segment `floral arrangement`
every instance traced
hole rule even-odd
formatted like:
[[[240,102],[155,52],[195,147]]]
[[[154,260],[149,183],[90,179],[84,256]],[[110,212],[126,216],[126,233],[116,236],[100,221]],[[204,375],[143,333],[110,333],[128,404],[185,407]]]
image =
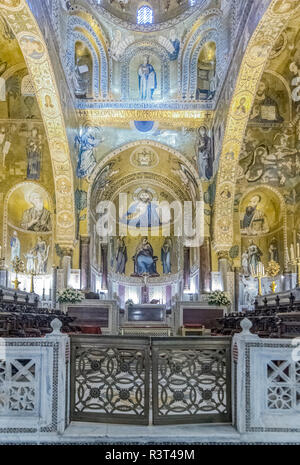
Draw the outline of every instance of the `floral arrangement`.
[[[57,293],[59,294],[58,295],[58,302],[61,303],[74,303],[81,302],[85,298],[84,294],[80,291],[72,288],[67,288]]]
[[[209,294],[208,302],[210,305],[227,306],[231,304],[231,301],[224,291],[215,291]]]
[[[134,303],[132,299],[128,299],[126,302],[127,307],[128,306],[130,306],[134,305]]]
[[[276,262],[272,260],[272,261],[269,262],[267,268],[266,267],[266,272],[268,276],[273,278],[277,276],[279,274],[280,270],[280,265]]]
[[[14,270],[16,274],[21,273],[23,273],[25,270],[25,266],[24,261],[19,258],[20,257],[15,257],[15,258],[12,263],[13,270]]]

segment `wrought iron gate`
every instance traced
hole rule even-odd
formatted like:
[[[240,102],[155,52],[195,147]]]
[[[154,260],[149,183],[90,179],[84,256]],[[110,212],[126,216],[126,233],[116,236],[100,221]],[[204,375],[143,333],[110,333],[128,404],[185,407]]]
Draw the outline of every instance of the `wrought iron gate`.
[[[231,361],[230,356],[231,338],[216,338],[212,337],[186,338],[156,338],[152,340],[152,358],[153,374],[152,378],[153,406],[153,424],[204,423],[224,423],[231,422]]]
[[[155,424],[204,423],[218,422],[231,423],[231,365],[230,354],[231,338],[224,337],[210,338],[200,337],[172,338],[164,337],[158,338],[136,337],[90,336],[71,336],[71,420],[113,423],[124,423],[148,425],[151,421]],[[150,399],[150,374],[152,370],[152,399]]]

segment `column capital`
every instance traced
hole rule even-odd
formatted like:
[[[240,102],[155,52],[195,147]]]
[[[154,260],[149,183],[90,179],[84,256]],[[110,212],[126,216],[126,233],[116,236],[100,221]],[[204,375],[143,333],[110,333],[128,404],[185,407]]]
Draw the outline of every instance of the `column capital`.
[[[90,244],[91,239],[90,235],[80,235],[80,240],[81,244],[85,244],[88,245]]]
[[[62,247],[61,250],[63,257],[69,256],[70,257],[74,256],[73,255],[74,248],[70,247]]]
[[[226,250],[222,250],[221,252],[221,250],[217,252],[218,261],[219,260],[224,259],[229,260],[229,252]]]

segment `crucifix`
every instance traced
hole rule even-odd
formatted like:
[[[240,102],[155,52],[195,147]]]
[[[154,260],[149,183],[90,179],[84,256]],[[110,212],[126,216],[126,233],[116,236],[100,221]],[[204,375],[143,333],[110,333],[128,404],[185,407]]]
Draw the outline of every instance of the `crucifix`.
[[[142,304],[147,304],[149,299],[148,290],[147,284],[149,276],[150,276],[149,273],[143,273],[141,277],[142,277],[144,282],[144,286],[142,288]]]

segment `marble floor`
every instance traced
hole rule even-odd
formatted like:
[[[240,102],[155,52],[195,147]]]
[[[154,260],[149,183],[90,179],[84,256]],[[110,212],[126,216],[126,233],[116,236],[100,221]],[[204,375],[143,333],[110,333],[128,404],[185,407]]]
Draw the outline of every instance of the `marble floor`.
[[[292,434],[256,433],[241,435],[231,425],[183,425],[161,426],[140,426],[108,424],[77,422],[72,422],[62,435],[26,435],[24,434],[0,436],[0,444],[8,443],[53,444],[150,444],[234,444],[266,444],[270,443],[277,444],[300,444],[300,437],[299,433]]]

